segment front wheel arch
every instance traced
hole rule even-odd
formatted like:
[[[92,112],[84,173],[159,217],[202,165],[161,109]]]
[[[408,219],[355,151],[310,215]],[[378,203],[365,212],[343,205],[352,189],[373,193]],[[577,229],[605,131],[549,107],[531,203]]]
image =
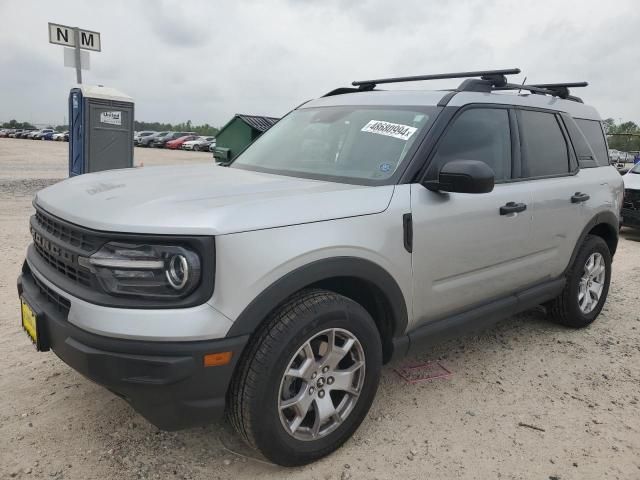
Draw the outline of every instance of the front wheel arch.
[[[408,322],[408,314],[404,295],[394,277],[382,267],[371,261],[356,257],[336,257],[312,262],[287,274],[269,286],[246,307],[234,322],[226,336],[252,335],[270,314],[293,295],[307,288],[322,288],[344,296],[362,305],[370,314],[378,327],[383,344],[385,363],[389,360],[393,353],[393,339],[404,335]]]

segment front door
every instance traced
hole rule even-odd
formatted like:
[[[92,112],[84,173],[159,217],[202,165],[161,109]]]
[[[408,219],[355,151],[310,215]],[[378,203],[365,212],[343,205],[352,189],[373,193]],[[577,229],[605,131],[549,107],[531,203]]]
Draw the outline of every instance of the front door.
[[[483,161],[494,169],[496,184],[493,191],[485,194],[442,193],[429,191],[418,183],[411,186],[411,200],[414,238],[413,255],[413,299],[415,323],[412,327],[469,309],[475,306],[519,290],[533,283],[536,279],[530,268],[538,259],[528,240],[531,227],[531,216],[528,207],[531,201],[531,192],[516,182],[510,182],[519,157],[518,144],[511,136],[512,114],[507,107],[469,107],[458,114],[439,142],[429,168],[437,169],[449,161],[462,159]],[[501,208],[511,202],[528,209],[511,213]]]

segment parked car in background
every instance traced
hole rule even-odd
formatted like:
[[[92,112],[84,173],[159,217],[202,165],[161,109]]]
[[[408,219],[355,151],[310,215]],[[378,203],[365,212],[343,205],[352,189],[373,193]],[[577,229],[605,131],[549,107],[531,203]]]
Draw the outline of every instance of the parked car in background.
[[[134,141],[134,145],[138,146],[139,145],[142,138],[147,137],[153,135],[158,132],[152,131],[143,131],[139,132],[136,132],[133,139]]]
[[[640,228],[640,163],[636,163],[623,177],[624,185],[624,198],[621,213],[621,225],[637,228]]]
[[[49,131],[46,131],[41,133],[39,137],[40,140],[53,140],[53,136],[57,133],[53,130]]]
[[[13,129],[7,136],[10,138],[18,138],[17,135],[21,133],[22,133],[23,129]]]
[[[42,140],[44,136],[55,133],[55,130],[54,130],[50,128],[45,128],[47,129],[42,129],[34,133],[32,137],[31,138],[35,140]]]
[[[178,139],[178,138],[191,135],[195,136],[195,132],[169,132],[165,135],[160,137],[156,137],[149,145],[158,148],[165,148],[167,142]]]
[[[0,137],[4,138],[9,136],[8,135],[13,131],[10,129],[4,129],[0,130]]]
[[[166,135],[171,132],[165,131],[161,132],[157,132],[147,136],[140,137],[137,146],[143,147],[147,147],[151,146],[155,139],[162,137]]]
[[[64,131],[66,132],[60,132],[53,134],[52,139],[55,141],[64,141],[64,138],[66,134],[68,137],[68,131]]]
[[[210,144],[215,141],[215,137],[211,136],[202,136],[197,138],[183,143],[181,148],[185,150],[204,151],[208,150]]]
[[[37,131],[36,129],[25,129],[15,135],[15,138],[18,138],[25,139],[29,137],[29,135]]]
[[[170,140],[166,142],[165,147],[171,149],[175,150],[176,149],[180,149],[185,142],[195,140],[200,137],[196,135],[185,135],[173,140]]]

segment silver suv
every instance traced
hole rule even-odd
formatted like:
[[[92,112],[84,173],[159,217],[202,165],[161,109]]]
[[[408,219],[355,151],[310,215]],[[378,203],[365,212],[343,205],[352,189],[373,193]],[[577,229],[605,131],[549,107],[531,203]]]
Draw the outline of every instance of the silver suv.
[[[606,301],[616,244],[623,191],[621,175],[609,164],[606,142],[597,111],[569,93],[570,84],[513,85],[505,78],[519,69],[356,82],[295,108],[226,167],[207,165],[119,170],[75,177],[38,192],[30,225],[33,238],[18,282],[23,326],[40,351],[53,350],[65,363],[122,397],[152,423],[166,430],[217,420],[225,412],[241,436],[273,462],[288,466],[308,463],[332,452],[350,437],[365,417],[375,396],[383,364],[406,354],[412,348],[543,303],[554,321],[571,328],[585,327],[595,320]],[[376,84],[465,77],[454,91],[381,91]]]

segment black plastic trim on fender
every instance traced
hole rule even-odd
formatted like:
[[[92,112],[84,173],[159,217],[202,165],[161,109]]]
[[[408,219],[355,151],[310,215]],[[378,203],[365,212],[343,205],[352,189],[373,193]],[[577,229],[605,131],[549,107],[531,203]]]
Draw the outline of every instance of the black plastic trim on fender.
[[[565,286],[565,276],[557,279],[545,282],[516,293],[477,306],[469,310],[421,325],[404,336],[393,340],[394,348],[393,360],[399,359],[405,354],[413,352],[415,348],[434,344],[451,338],[458,337],[489,326],[500,320],[538,305],[557,297]]]
[[[610,226],[611,230],[615,237],[615,242],[613,250],[611,252],[611,256],[613,257],[617,248],[619,237],[619,222],[617,217],[612,211],[604,211],[597,214],[587,223],[577,241],[568,264],[565,270],[565,274],[573,263],[581,245],[583,244],[585,238],[592,229],[598,225],[603,224]]]
[[[355,257],[334,257],[313,262],[290,272],[268,287],[245,308],[235,321],[227,334],[228,337],[252,334],[269,313],[294,293],[317,282],[334,278],[349,277],[365,281],[374,285],[385,295],[393,317],[394,329],[392,333],[394,337],[402,336],[406,330],[408,319],[406,304],[401,290],[393,277],[382,267],[370,261]]]

